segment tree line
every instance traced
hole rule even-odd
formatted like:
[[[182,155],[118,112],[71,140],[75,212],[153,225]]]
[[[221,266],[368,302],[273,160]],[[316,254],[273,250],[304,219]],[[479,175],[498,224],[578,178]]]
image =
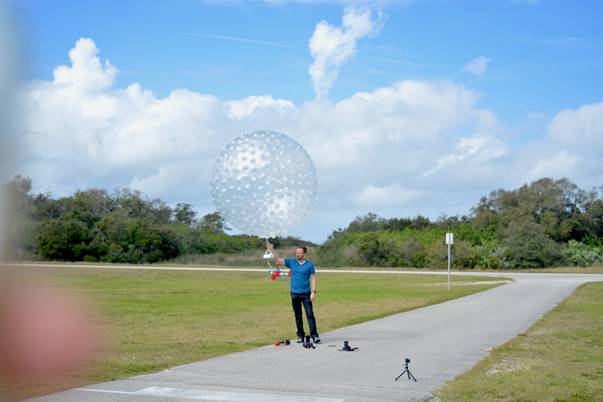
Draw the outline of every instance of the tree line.
[[[46,193],[32,194],[32,179],[18,176],[4,186],[4,194],[9,197],[8,226],[8,255],[20,259],[43,259],[48,260],[126,263],[151,263],[168,260],[187,254],[235,253],[251,249],[261,249],[265,243],[256,236],[240,235],[229,235],[223,218],[216,211],[198,218],[191,204],[179,203],[173,208],[160,199],[149,199],[139,191],[122,188],[110,193],[102,189],[90,189],[77,192],[71,196],[55,198]],[[285,245],[296,244],[299,240],[292,237],[272,239],[276,244]]]
[[[453,252],[455,268],[480,268],[495,269],[543,267],[563,265],[585,266],[603,264],[603,185],[599,189],[583,190],[567,179],[544,178],[511,190],[499,189],[480,199],[466,216],[443,216],[433,221],[420,215],[412,218],[384,218],[372,213],[355,218],[347,227],[334,230],[313,257],[322,266],[376,266],[445,268],[448,251],[443,241],[446,231],[456,234]],[[14,258],[77,261],[131,263],[152,263],[189,255],[224,253],[238,253],[248,250],[261,250],[264,246],[263,240],[250,235],[230,235],[224,219],[216,212],[199,217],[191,204],[179,203],[172,208],[160,199],[150,199],[138,191],[122,188],[110,193],[102,189],[81,190],[70,196],[56,198],[46,193],[33,194],[31,178],[18,176],[4,185],[3,193],[9,197],[8,251]],[[316,245],[293,237],[270,239],[277,246]]]
[[[372,213],[355,218],[345,229],[336,229],[318,251],[322,264],[334,266],[394,266],[444,268],[447,263],[447,247],[444,243],[445,232],[454,232],[455,242],[453,247],[454,266],[458,268],[485,268],[489,269],[532,268],[566,265],[583,266],[603,264],[603,186],[589,191],[583,190],[567,179],[554,180],[549,178],[544,178],[511,190],[499,189],[480,199],[468,216],[441,217],[434,221],[422,216],[386,219]]]

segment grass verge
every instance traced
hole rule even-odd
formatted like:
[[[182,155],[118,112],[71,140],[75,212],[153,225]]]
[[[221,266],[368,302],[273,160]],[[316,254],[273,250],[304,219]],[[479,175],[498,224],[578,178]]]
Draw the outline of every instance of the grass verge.
[[[578,402],[603,401],[603,282],[586,284],[548,313],[527,331],[503,345],[492,350],[490,354],[473,368],[442,387],[437,396],[443,401],[573,401]]]
[[[519,272],[528,272],[532,273],[536,272],[536,273],[540,272],[549,273],[576,273],[583,274],[581,273],[594,274],[603,274],[603,266],[596,266],[582,267],[575,266],[571,267],[557,267],[536,269],[526,270],[522,270]]]
[[[81,373],[60,383],[46,384],[42,382],[38,386],[11,390],[10,396],[22,398],[86,384],[157,371],[165,368],[270,344],[278,339],[295,338],[295,329],[288,290],[288,280],[271,281],[265,273],[243,272],[218,272],[89,268],[32,268],[19,267],[7,269],[15,275],[33,274],[36,279],[66,287],[86,296],[88,301],[103,317],[99,325],[102,332],[109,334],[107,348],[102,359],[92,371]],[[421,275],[377,275],[334,273],[319,274],[318,294],[315,304],[319,332],[325,332],[337,328],[460,297],[496,286],[498,278],[454,277],[455,285],[448,293],[445,276]]]

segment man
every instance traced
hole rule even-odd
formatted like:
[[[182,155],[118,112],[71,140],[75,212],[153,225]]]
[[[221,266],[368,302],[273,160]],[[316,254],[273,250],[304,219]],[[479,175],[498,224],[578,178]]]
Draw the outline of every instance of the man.
[[[292,304],[296,322],[298,343],[302,343],[305,337],[305,333],[303,325],[302,306],[303,304],[310,331],[310,335],[315,343],[321,343],[317,330],[316,321],[313,311],[313,303],[316,293],[316,275],[314,263],[304,258],[308,250],[303,246],[298,246],[295,253],[295,258],[282,258],[276,257],[276,265],[278,267],[283,265],[290,269],[291,273],[290,288]],[[268,248],[273,252],[273,245],[268,243]]]

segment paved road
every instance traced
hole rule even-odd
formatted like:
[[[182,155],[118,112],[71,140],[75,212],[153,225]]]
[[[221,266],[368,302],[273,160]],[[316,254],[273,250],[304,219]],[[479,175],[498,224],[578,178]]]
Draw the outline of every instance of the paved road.
[[[573,292],[580,284],[590,281],[603,281],[603,275],[551,274],[518,274],[505,274],[516,281],[490,290],[459,299],[322,334],[323,343],[310,351],[296,344],[286,347],[271,346],[194,363],[157,373],[89,386],[39,398],[34,401],[240,401],[297,402],[419,401],[428,400],[441,385],[474,365],[494,347],[525,331],[545,313]],[[418,382],[411,382],[406,377],[394,382],[406,357],[411,359],[410,367]],[[339,352],[344,340],[360,349],[353,352]]]

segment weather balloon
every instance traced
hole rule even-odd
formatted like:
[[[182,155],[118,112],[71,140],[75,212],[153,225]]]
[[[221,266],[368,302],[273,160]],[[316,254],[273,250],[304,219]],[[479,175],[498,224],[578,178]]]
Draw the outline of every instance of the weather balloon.
[[[308,154],[301,145],[286,135],[275,131],[253,131],[241,135],[228,144],[215,162],[210,182],[210,192],[217,210],[225,220],[245,233],[265,238],[286,235],[288,230],[300,224],[311,209],[317,194],[317,178],[315,166]]]

